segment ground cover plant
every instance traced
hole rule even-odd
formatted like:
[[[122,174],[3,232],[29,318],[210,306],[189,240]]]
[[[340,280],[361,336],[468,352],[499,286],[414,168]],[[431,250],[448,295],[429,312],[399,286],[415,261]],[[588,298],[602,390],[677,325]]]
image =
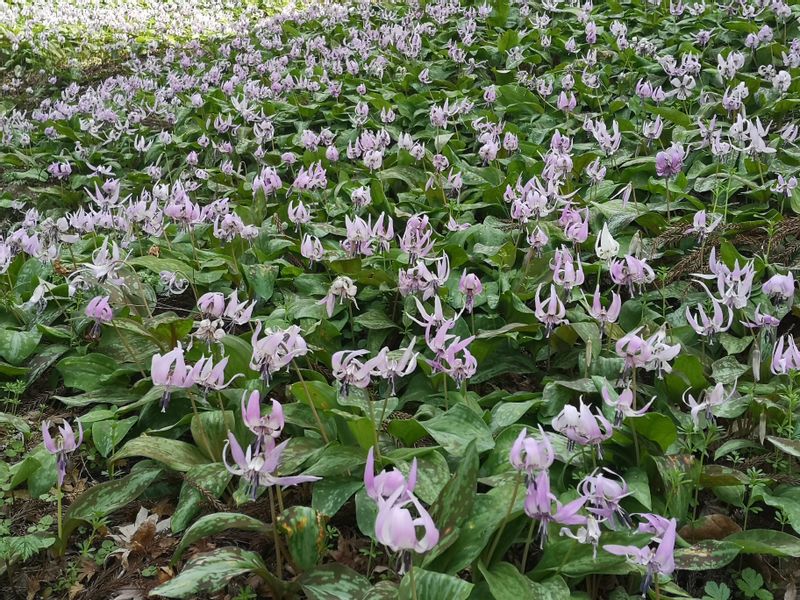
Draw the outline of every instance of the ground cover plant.
[[[0,140],[0,428],[2,432],[0,561],[6,596],[14,598],[165,598],[458,599],[795,598],[800,552],[798,321],[794,273],[800,253],[798,5],[784,2],[516,1],[339,2],[288,6],[210,2],[60,2],[11,3],[0,9]]]

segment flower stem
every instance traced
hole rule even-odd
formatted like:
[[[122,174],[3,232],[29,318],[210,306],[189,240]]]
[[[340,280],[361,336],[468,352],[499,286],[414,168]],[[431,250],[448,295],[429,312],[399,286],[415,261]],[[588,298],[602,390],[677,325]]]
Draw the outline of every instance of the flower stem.
[[[276,560],[276,568],[278,579],[283,579],[283,569],[277,520],[276,518],[275,503],[273,488],[269,486],[268,491],[270,506],[272,526],[273,538]]]
[[[412,598],[413,600],[417,600],[417,595],[415,579],[414,574],[414,570],[413,564],[411,568],[409,571],[410,580],[411,584]]]
[[[521,565],[521,570],[524,575],[527,567],[527,561],[530,547],[533,539],[533,535],[535,523],[535,521],[531,520],[524,548]]]
[[[507,510],[500,528],[496,534],[487,556],[487,564],[491,564],[492,559],[500,538],[503,533],[512,511],[515,504],[521,483],[521,477],[518,475],[513,491],[511,500],[507,508]]]
[[[128,353],[130,356],[132,362],[136,364],[143,379],[147,379],[147,375],[141,366],[136,360],[136,356],[128,342],[127,337],[123,334],[121,330],[113,320],[110,323],[114,329]]]
[[[329,444],[329,439],[325,428],[322,423],[312,399],[306,383],[297,365],[293,361],[293,365],[302,385],[308,399],[308,401],[324,442]]]
[[[62,509],[62,499],[63,495],[60,483],[57,487],[57,523],[58,539],[63,542],[63,532]]]
[[[375,413],[373,403],[371,399],[368,396],[366,400],[368,407],[369,417],[371,421],[373,434],[374,446],[377,460],[381,460],[381,454],[379,446],[378,428],[380,425],[380,423],[376,424],[375,417]]]

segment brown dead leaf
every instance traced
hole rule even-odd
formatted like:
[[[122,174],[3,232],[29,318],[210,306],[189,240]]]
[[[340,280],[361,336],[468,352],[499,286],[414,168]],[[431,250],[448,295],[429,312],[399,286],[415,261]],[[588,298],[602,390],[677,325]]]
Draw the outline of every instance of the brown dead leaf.
[[[27,600],[34,600],[34,599],[41,588],[40,580],[33,578],[29,578],[27,582]]]
[[[741,532],[741,527],[729,517],[722,514],[716,513],[703,516],[694,523],[685,526],[680,529],[679,534],[683,539],[689,542],[694,543],[705,540],[721,540],[734,533]]]
[[[73,600],[85,591],[85,586],[80,583],[75,583],[69,588],[68,593],[68,599]]]
[[[156,534],[156,523],[147,519],[140,525],[132,537],[130,542],[130,546],[132,553],[145,553],[146,549],[150,546],[154,539]]]
[[[162,584],[176,576],[172,568],[168,566],[163,566],[165,567],[160,567],[156,575],[156,580],[159,585]]]

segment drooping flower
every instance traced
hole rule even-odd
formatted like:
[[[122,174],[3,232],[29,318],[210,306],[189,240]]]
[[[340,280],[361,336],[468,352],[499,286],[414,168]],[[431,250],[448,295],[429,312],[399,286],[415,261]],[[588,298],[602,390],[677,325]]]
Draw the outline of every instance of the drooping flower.
[[[468,274],[465,269],[459,281],[459,290],[465,297],[465,308],[470,315],[473,310],[475,297],[481,294],[483,289],[480,279],[474,274]]]
[[[294,358],[304,356],[308,351],[307,345],[301,334],[300,326],[292,326],[285,330],[267,331],[265,337],[259,338],[262,327],[260,320],[256,326],[251,342],[253,349],[250,368],[259,372],[264,382],[268,385],[273,375],[291,363]]]
[[[542,284],[537,287],[535,298],[535,309],[534,311],[536,318],[546,326],[546,332],[548,337],[556,326],[567,322],[566,318],[566,309],[556,292],[555,287],[551,283],[550,290],[550,296],[546,300],[542,301],[540,295]]]
[[[276,446],[274,439],[269,437],[264,440],[265,444],[261,451],[253,451],[250,445],[244,451],[233,434],[229,432],[223,450],[222,457],[224,465],[229,472],[244,479],[248,483],[251,498],[255,501],[260,487],[266,488],[277,485],[284,486],[291,486],[320,480],[320,477],[312,476],[278,476],[277,473],[282,453],[289,441],[288,439]],[[229,464],[227,458],[229,449],[234,465]]]
[[[346,276],[338,276],[331,285],[328,294],[321,300],[316,303],[325,306],[328,317],[332,317],[336,303],[342,304],[346,301],[351,302],[358,308],[356,301],[357,288],[353,280]]]
[[[687,153],[680,143],[673,143],[670,147],[663,151],[658,152],[656,156],[656,172],[660,177],[664,177],[668,179],[677,175],[681,172]]]
[[[213,358],[202,356],[197,362],[192,369],[192,378],[195,384],[202,388],[205,395],[211,390],[218,391],[227,388],[233,380],[243,375],[240,373],[236,374],[226,382],[224,378],[224,371],[228,362],[228,356],[224,357],[215,364]]]
[[[417,460],[413,460],[407,479],[399,470],[383,471],[377,475],[374,474],[374,448],[370,448],[364,472],[364,481],[367,495],[377,503],[378,509],[375,524],[375,534],[377,540],[395,552],[402,552],[401,571],[406,570],[410,565],[406,552],[425,553],[438,543],[439,533],[430,515],[413,494],[417,478]]]
[[[648,410],[655,400],[655,396],[644,406],[638,410],[634,408],[635,397],[631,388],[627,387],[619,394],[616,400],[612,398],[611,393],[608,388],[603,387],[601,394],[606,404],[615,408],[615,417],[614,424],[617,428],[621,425],[624,418],[634,418],[643,416]]]
[[[371,378],[371,373],[374,359],[363,364],[358,357],[368,354],[368,350],[354,350],[350,351],[344,350],[333,353],[332,360],[332,367],[333,375],[340,384],[340,393],[344,397],[348,396],[350,387],[354,386],[360,389],[364,389],[370,384]]]
[[[225,308],[225,298],[223,294],[219,292],[209,292],[202,295],[197,302],[197,306],[201,313],[210,317],[219,318],[223,315]]]
[[[633,563],[646,568],[641,588],[643,599],[647,594],[655,577],[661,575],[670,576],[675,569],[674,554],[674,549],[676,538],[677,520],[672,518],[665,532],[661,535],[653,538],[651,545],[640,548],[634,546],[612,545],[605,545],[604,549],[611,554],[625,556]]]
[[[794,297],[795,291],[795,281],[791,271],[786,275],[782,275],[778,274],[774,275],[766,282],[762,285],[762,291],[766,294],[778,304],[789,301]]]
[[[620,245],[612,236],[608,228],[608,224],[604,223],[601,233],[598,235],[595,244],[595,252],[599,259],[606,262],[609,262],[616,257],[620,249]]]
[[[550,491],[550,478],[548,470],[543,470],[528,483],[524,505],[524,512],[531,518],[539,521],[539,530],[538,535],[539,547],[543,548],[547,540],[549,525],[552,521],[564,525],[580,525],[586,523],[586,518],[578,513],[585,503],[585,498],[579,498],[563,506]]]
[[[396,395],[396,383],[398,379],[410,374],[416,369],[418,352],[414,352],[416,337],[413,337],[410,341],[407,347],[399,350],[395,353],[391,353],[387,347],[383,347],[373,360],[372,358],[369,362],[372,367],[372,375],[381,377],[389,382],[392,396]]]
[[[243,421],[246,427],[256,435],[256,445],[255,450],[257,454],[268,437],[276,439],[281,435],[285,423],[282,405],[276,399],[271,399],[272,411],[266,415],[261,414],[260,394],[258,390],[254,390],[249,394],[245,391],[242,396],[241,406]]]
[[[81,444],[83,440],[83,429],[80,420],[76,420],[78,431],[78,436],[76,440],[74,431],[68,422],[64,421],[62,425],[58,426],[58,434],[55,441],[49,432],[52,424],[48,419],[42,423],[43,442],[47,451],[56,456],[56,461],[58,472],[58,484],[59,488],[62,486],[66,472],[69,455],[75,451]]]
[[[726,331],[731,327],[733,320],[733,310],[722,304],[712,297],[713,315],[709,317],[701,304],[696,305],[698,313],[696,317],[687,305],[685,311],[685,315],[689,324],[695,331],[699,335],[711,338],[711,343],[713,343],[713,336]],[[727,321],[724,315],[727,310]]]
[[[771,372],[776,375],[787,374],[791,372],[800,369],[800,352],[792,335],[788,334],[779,338],[774,348],[771,363]]]
[[[594,415],[589,407],[580,399],[578,408],[569,404],[565,405],[561,412],[553,419],[552,424],[553,429],[566,436],[569,441],[570,451],[576,443],[585,446],[594,446],[601,456],[601,444],[613,435],[613,426],[598,409]]]
[[[621,309],[621,298],[619,294],[612,292],[612,300],[608,308],[604,308],[601,303],[600,290],[598,286],[595,291],[592,304],[589,309],[589,313],[600,325],[600,331],[601,337],[605,334],[606,328],[608,324],[617,322]]]
[[[578,487],[580,493],[586,499],[586,503],[590,512],[603,521],[610,521],[617,516],[625,526],[630,526],[630,519],[627,513],[620,505],[621,500],[632,493],[627,484],[619,475],[608,469],[598,469],[583,479]],[[613,478],[607,476],[612,474]]]
[[[194,373],[184,362],[184,350],[179,342],[177,347],[162,356],[161,354],[154,354],[151,361],[151,377],[154,385],[160,385],[165,387],[161,400],[161,411],[165,412],[169,404],[172,390],[190,388],[194,383]]]
[[[521,431],[511,448],[509,455],[509,461],[516,470],[523,472],[531,479],[539,473],[548,469],[553,463],[555,456],[554,450],[549,438],[539,424],[540,439],[527,435],[527,427]]]

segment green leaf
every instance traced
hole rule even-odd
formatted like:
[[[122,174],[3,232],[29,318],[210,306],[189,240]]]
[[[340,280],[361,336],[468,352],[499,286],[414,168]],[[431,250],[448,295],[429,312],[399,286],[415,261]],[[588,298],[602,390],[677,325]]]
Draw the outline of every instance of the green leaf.
[[[495,563],[490,570],[480,561],[477,566],[488,583],[492,596],[497,600],[506,600],[510,599],[519,600],[535,599],[545,597],[541,590],[537,590],[538,585],[522,574],[516,566],[506,562]]]
[[[412,567],[413,571],[406,573],[401,581],[398,593],[397,600],[466,600],[472,591],[473,585],[463,579],[445,574],[425,570],[418,567]],[[413,588],[411,580],[412,574],[414,579]]]
[[[784,438],[772,436],[768,436],[765,438],[780,450],[795,457],[800,457],[800,441]]]
[[[675,551],[674,556],[676,568],[680,570],[699,571],[719,569],[728,565],[740,552],[740,547],[736,544],[727,541],[709,540],[704,540],[688,548],[680,548]]]
[[[417,475],[417,482],[414,493],[419,499],[428,504],[434,503],[450,479],[450,472],[447,461],[438,449],[424,449],[422,453],[414,454],[418,464]],[[410,472],[412,457],[405,460],[398,457],[403,451],[404,449],[391,453],[387,456],[402,473],[407,477]]]
[[[185,480],[182,486],[175,511],[171,518],[171,528],[173,532],[179,532],[186,528],[194,517],[199,513],[202,505],[212,499],[217,498],[221,495],[232,478],[232,474],[220,463],[209,463],[191,467],[185,474]]]
[[[475,443],[470,443],[467,448],[454,475],[441,492],[436,502],[432,508],[432,515],[439,529],[441,537],[447,536],[466,520],[471,513],[476,495],[477,480],[479,465],[479,459]]]
[[[419,424],[450,454],[454,456],[463,456],[470,442],[474,441],[478,452],[489,450],[494,447],[494,441],[489,428],[479,415],[465,404],[458,403],[446,412]]]
[[[59,548],[63,550],[71,533],[82,522],[87,522],[98,515],[104,516],[122,508],[140,496],[161,475],[161,468],[139,468],[122,478],[94,485],[72,502],[64,515],[63,536]]]
[[[654,412],[650,412],[633,420],[632,425],[636,430],[637,434],[657,443],[660,447],[662,451],[666,451],[677,439],[678,435],[677,428],[673,420],[668,416]]]
[[[192,416],[190,428],[194,441],[209,460],[216,462],[222,460],[222,454],[228,431],[232,431],[235,426],[234,412],[217,410],[199,413]]]
[[[196,556],[189,560],[179,575],[150,591],[149,596],[161,596],[169,598],[196,598],[201,595],[210,594],[221,589],[235,577],[252,571],[264,577],[269,575],[266,566],[260,556],[254,552],[232,547],[224,547]]]
[[[173,555],[171,562],[173,564],[177,563],[189,547],[200,540],[230,530],[250,531],[261,534],[266,537],[272,535],[272,529],[271,525],[247,515],[239,513],[223,512],[218,512],[201,517],[187,529]]]
[[[322,514],[309,507],[301,506],[295,506],[285,509],[279,517],[278,522],[279,531],[283,534],[290,555],[296,567],[301,571],[308,571],[312,569],[320,562],[325,551],[325,519]]]
[[[627,483],[631,492],[631,496],[641,503],[648,511],[652,509],[652,505],[650,488],[648,476],[645,470],[639,467],[634,467],[626,471],[624,479]]]
[[[337,399],[337,392],[332,386],[325,382],[319,381],[305,381],[293,383],[289,386],[292,396],[307,404],[313,403],[316,409],[329,410],[338,406]]]
[[[735,357],[730,355],[715,361],[712,365],[712,377],[717,383],[721,383],[725,385],[733,384],[742,375],[750,369],[750,366],[739,363]]]
[[[753,529],[735,533],[725,538],[724,542],[729,542],[737,545],[743,554],[763,554],[782,557],[800,557],[800,538],[777,530],[759,529]]]
[[[536,579],[545,575],[558,575],[579,578],[591,574],[610,574],[623,575],[636,570],[624,557],[611,554],[607,552],[598,552],[595,560],[592,545],[582,544],[572,539],[560,539],[551,541],[545,548],[544,552],[539,562],[534,569],[532,577]],[[610,532],[603,535],[603,544],[610,544],[633,545],[641,547],[649,541],[649,537],[645,534],[633,534],[626,532]]]
[[[476,494],[473,500],[473,505],[469,515],[452,535],[456,541],[446,548],[444,535],[439,543],[425,559],[422,566],[449,573],[456,573],[471,564],[481,553],[490,541],[494,533],[504,520],[506,512],[511,504],[511,520],[522,514],[524,499],[524,491],[517,488],[515,493],[515,485],[511,484],[494,488],[485,494]]]
[[[302,575],[298,581],[309,600],[337,600],[362,598],[369,590],[371,586],[368,580],[362,575],[343,565],[335,563],[319,567]]]
[[[187,471],[196,465],[207,463],[208,461],[196,447],[185,442],[153,436],[144,435],[129,441],[116,453],[111,457],[110,462],[116,462],[124,458],[137,457],[146,457],[161,462],[172,470],[181,471]]]
[[[93,444],[100,454],[105,458],[109,456],[124,438],[138,420],[138,417],[131,417],[119,421],[113,420],[106,420],[93,423],[91,428]]]
[[[355,323],[359,324],[364,328],[370,330],[379,330],[399,327],[382,311],[376,308],[372,308],[354,318]]]
[[[333,517],[348,500],[354,494],[363,486],[363,482],[359,479],[325,478],[315,483],[312,492],[312,508],[329,517]]]
[[[114,359],[105,355],[94,353],[82,357],[70,356],[63,359],[57,364],[56,368],[62,376],[66,387],[78,389],[87,392],[99,390],[105,385],[107,378],[115,372],[119,365]]]
[[[7,329],[0,329],[0,355],[6,360],[13,365],[18,365],[32,354],[36,349],[41,338],[41,332],[37,330],[31,331],[18,331]]]
[[[3,412],[0,412],[0,428],[8,426],[12,427],[21,433],[26,434],[30,434],[30,426],[24,419],[16,415]]]

